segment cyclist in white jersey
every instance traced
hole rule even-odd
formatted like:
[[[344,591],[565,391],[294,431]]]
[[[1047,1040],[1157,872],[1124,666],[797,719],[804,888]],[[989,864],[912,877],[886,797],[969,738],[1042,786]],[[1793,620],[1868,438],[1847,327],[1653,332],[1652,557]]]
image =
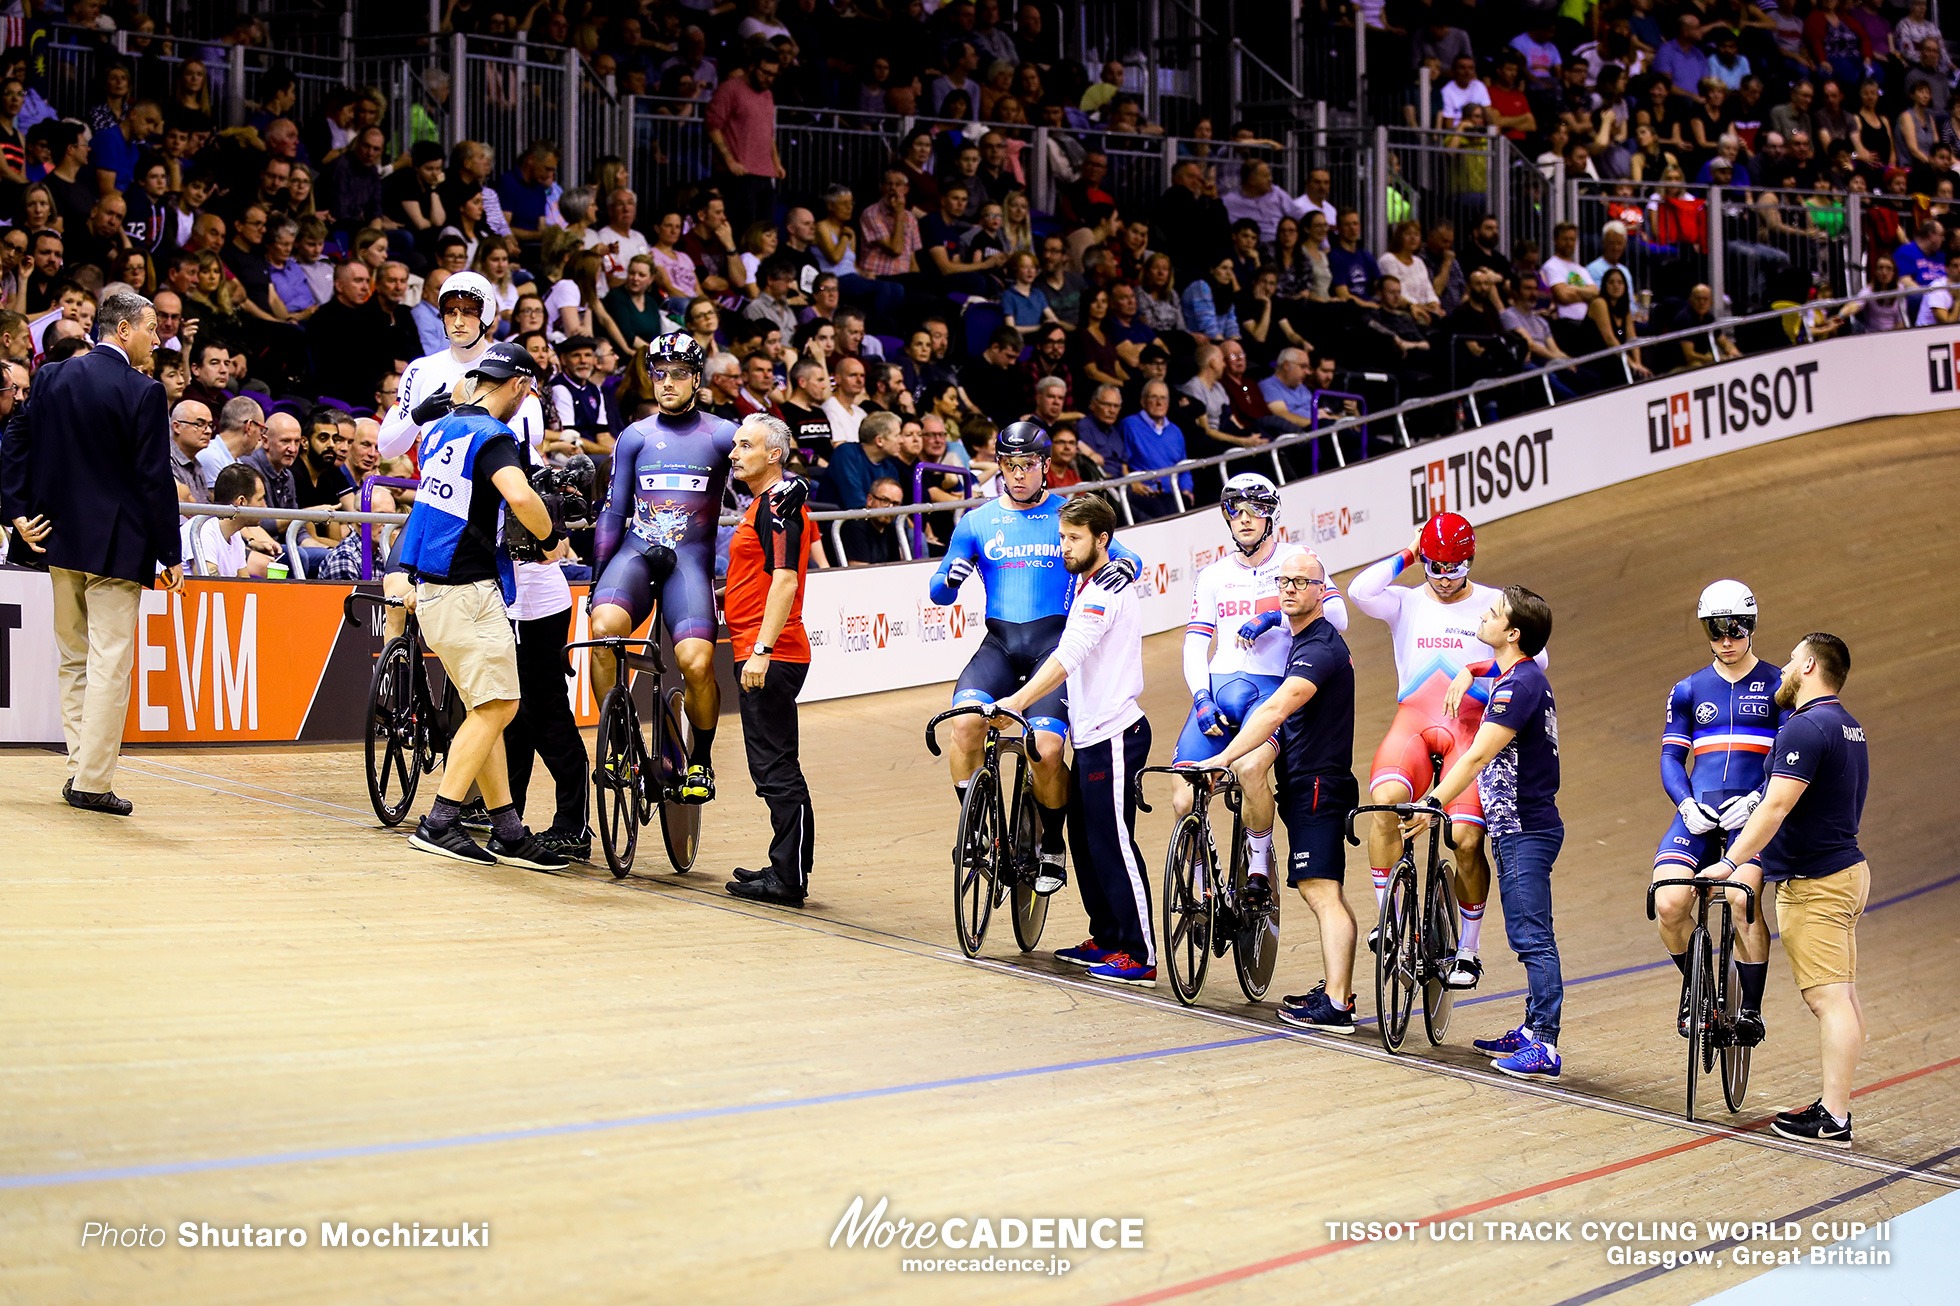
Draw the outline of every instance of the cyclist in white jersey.
[[[1370,778],[1372,804],[1407,803],[1427,793],[1441,774],[1432,775],[1431,756],[1441,755],[1444,771],[1469,747],[1479,727],[1494,668],[1477,634],[1481,613],[1503,595],[1501,590],[1468,581],[1475,550],[1474,532],[1467,520],[1455,513],[1438,513],[1426,523],[1407,548],[1365,569],[1350,583],[1348,598],[1353,607],[1390,625],[1397,676],[1398,712],[1373,761]],[[1457,961],[1446,982],[1453,988],[1474,988],[1482,972],[1477,950],[1490,878],[1483,845],[1484,816],[1475,785],[1449,804],[1457,850],[1455,889],[1463,921]],[[1402,841],[1398,822],[1391,813],[1378,813],[1370,834],[1369,849],[1378,909]],[[1391,583],[1420,559],[1425,582],[1411,588]],[[1379,929],[1369,935],[1372,950]]]
[[[1201,762],[1221,752],[1252,712],[1282,683],[1291,641],[1279,607],[1277,576],[1287,557],[1312,551],[1281,539],[1278,528],[1279,492],[1270,480],[1256,473],[1240,473],[1225,482],[1220,501],[1234,547],[1198,573],[1183,652],[1183,671],[1194,703],[1175,750],[1174,763]],[[1270,878],[1275,802],[1269,778],[1277,750],[1268,743],[1233,763],[1244,794],[1242,813],[1248,833],[1251,874]],[[1326,589],[1325,616],[1338,631],[1348,628],[1348,611],[1338,589]],[[1193,807],[1194,793],[1188,786],[1178,786],[1173,795],[1173,809],[1180,818]]]

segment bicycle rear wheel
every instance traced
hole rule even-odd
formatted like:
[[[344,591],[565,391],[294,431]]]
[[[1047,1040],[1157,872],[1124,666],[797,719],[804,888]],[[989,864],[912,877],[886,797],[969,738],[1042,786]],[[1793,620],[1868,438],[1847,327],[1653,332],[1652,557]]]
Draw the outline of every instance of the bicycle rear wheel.
[[[1709,941],[1705,928],[1698,925],[1691,938],[1689,953],[1689,1027],[1686,1090],[1686,1119],[1694,1120],[1697,1100],[1698,1077],[1703,1071],[1704,1045],[1710,1036],[1709,1026],[1712,1022],[1712,979]]]
[[[1040,941],[1048,914],[1049,898],[1035,892],[1033,882],[1038,873],[1039,815],[1032,791],[1025,783],[1016,787],[1011,827],[1014,833],[1010,855],[1013,871],[1011,892],[1012,920],[1016,941],[1023,953],[1032,952]]]
[[[1182,1005],[1191,1005],[1201,992],[1208,966],[1215,921],[1215,874],[1209,841],[1205,838],[1200,819],[1195,813],[1186,815],[1176,826],[1168,849],[1164,873],[1162,921],[1159,950],[1169,976],[1173,993]]]
[[[1431,1045],[1440,1045],[1446,1036],[1453,1011],[1454,991],[1447,986],[1446,980],[1454,961],[1460,937],[1458,910],[1453,884],[1453,871],[1448,862],[1442,862],[1429,880],[1425,903],[1427,921],[1424,933],[1423,1010],[1426,1033]]]
[[[1394,868],[1380,911],[1378,948],[1376,960],[1376,991],[1379,1032],[1384,1048],[1392,1053],[1401,1050],[1419,986],[1416,971],[1419,936],[1417,889],[1413,865],[1405,858]]]
[[[1269,900],[1264,909],[1254,912],[1246,906],[1246,891],[1249,863],[1249,844],[1241,821],[1235,820],[1231,867],[1231,878],[1235,901],[1239,904],[1238,927],[1233,939],[1235,969],[1240,986],[1248,1001],[1256,1003],[1262,1000],[1275,970],[1278,952],[1280,897],[1276,890],[1268,894]]]
[[[418,754],[421,726],[416,709],[414,647],[403,637],[389,640],[376,663],[370,687],[365,734],[366,781],[372,808],[383,826],[394,827],[403,820],[413,801],[422,771]]]
[[[973,776],[963,800],[954,853],[954,905],[956,933],[963,952],[968,958],[979,954],[992,913],[995,882],[1001,859],[1002,832],[997,828],[995,792],[996,774],[984,767]]]
[[[670,864],[678,874],[690,871],[698,853],[700,838],[701,805],[675,801],[667,795],[676,790],[685,775],[691,740],[691,725],[684,712],[684,690],[676,688],[668,692],[662,705],[659,760],[652,769],[659,792],[659,813],[663,839]]]
[[[615,878],[623,878],[632,869],[640,824],[640,794],[644,779],[636,713],[624,678],[608,692],[602,704],[597,733],[593,793],[596,825],[608,866]]]

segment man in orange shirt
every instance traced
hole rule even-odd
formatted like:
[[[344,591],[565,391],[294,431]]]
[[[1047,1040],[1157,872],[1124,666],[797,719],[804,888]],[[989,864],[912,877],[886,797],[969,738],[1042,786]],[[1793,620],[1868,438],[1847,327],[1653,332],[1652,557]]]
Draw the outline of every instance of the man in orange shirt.
[[[805,900],[814,842],[814,819],[807,785],[800,767],[797,698],[808,674],[811,652],[801,612],[811,542],[817,532],[806,507],[807,482],[784,473],[784,462],[794,446],[788,426],[778,418],[755,413],[741,421],[729,459],[733,473],[754,496],[730,542],[724,609],[735,663],[741,668],[739,701],[747,760],[756,791],[770,811],[773,833],[766,870],[736,869],[726,888],[732,896],[800,907]]]

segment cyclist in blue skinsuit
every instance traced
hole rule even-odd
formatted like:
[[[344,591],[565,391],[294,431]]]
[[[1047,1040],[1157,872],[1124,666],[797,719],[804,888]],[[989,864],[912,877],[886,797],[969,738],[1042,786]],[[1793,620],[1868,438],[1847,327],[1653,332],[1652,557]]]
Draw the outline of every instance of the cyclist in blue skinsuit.
[[[953,705],[993,702],[1017,691],[1057,648],[1077,584],[1062,562],[1059,515],[1065,498],[1046,491],[1049,434],[1037,423],[1022,421],[1000,430],[996,442],[1002,492],[986,506],[969,511],[954,528],[943,562],[928,586],[933,604],[954,604],[963,583],[977,572],[985,588],[987,635],[958,680]],[[1064,865],[1065,814],[1069,781],[1062,751],[1068,723],[1062,689],[1036,702],[1029,717],[1041,758],[1033,767],[1033,787],[1041,817],[1041,871],[1035,886],[1038,893],[1049,894],[1066,884]],[[982,759],[986,720],[977,714],[952,721],[949,757],[957,797],[964,802],[967,785]],[[1110,562],[1094,579],[1105,585],[1133,583],[1141,563],[1136,553],[1112,540]]]
[[[1679,810],[1656,851],[1654,879],[1690,877],[1717,860],[1712,832],[1741,830],[1760,801],[1767,779],[1769,756],[1782,715],[1774,701],[1782,673],[1754,656],[1751,645],[1758,611],[1753,593],[1737,580],[1720,580],[1704,589],[1697,610],[1711,643],[1712,663],[1675,684],[1669,695],[1662,745],[1662,783]],[[1760,1008],[1770,947],[1767,924],[1759,909],[1754,925],[1740,925],[1736,944],[1742,999],[1736,1032],[1753,1046],[1765,1033]],[[1661,940],[1683,975],[1679,1031],[1686,1037],[1689,946],[1694,924],[1695,894],[1687,888],[1657,890],[1654,901]],[[1759,890],[1763,879],[1760,859],[1753,859],[1735,875]],[[1743,899],[1736,894],[1731,909],[1740,914]]]
[[[695,401],[705,360],[701,346],[690,336],[675,331],[659,337],[648,350],[647,365],[659,413],[631,425],[620,435],[613,453],[611,488],[596,530],[590,634],[596,639],[628,636],[657,608],[674,642],[674,657],[685,682],[685,704],[694,739],[681,794],[682,801],[705,803],[715,796],[711,754],[721,704],[713,667],[717,622],[713,591],[716,533],[736,425],[700,410]],[[601,697],[612,687],[615,663],[608,656],[590,660],[594,692]]]

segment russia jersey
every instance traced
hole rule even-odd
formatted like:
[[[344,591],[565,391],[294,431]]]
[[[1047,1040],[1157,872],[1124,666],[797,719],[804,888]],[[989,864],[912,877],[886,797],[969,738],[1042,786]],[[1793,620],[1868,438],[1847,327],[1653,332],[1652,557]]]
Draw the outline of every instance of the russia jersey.
[[[1240,555],[1230,553],[1202,569],[1195,580],[1191,616],[1187,624],[1186,677],[1194,694],[1207,687],[1207,677],[1240,673],[1284,677],[1292,638],[1283,621],[1262,634],[1249,649],[1239,647],[1238,628],[1257,614],[1280,611],[1277,577],[1284,562],[1293,555],[1309,552],[1302,545],[1280,542],[1267,562],[1249,567]],[[1342,595],[1330,582],[1323,592],[1325,616],[1338,633],[1347,627],[1347,615]]]
[[[1391,584],[1406,566],[1407,553],[1390,556],[1366,569],[1350,584],[1347,601],[1367,615],[1385,621],[1390,629],[1397,674],[1397,702],[1433,699],[1437,711],[1449,684],[1464,667],[1490,660],[1491,650],[1476,635],[1482,616],[1503,593],[1494,587],[1471,583],[1463,597],[1448,605],[1439,601],[1426,583],[1411,587]],[[1465,696],[1479,703],[1488,701],[1489,681],[1479,680]],[[1542,651],[1536,660],[1545,662]]]
[[[1731,683],[1712,666],[1705,666],[1674,685],[1668,696],[1661,753],[1663,785],[1675,805],[1689,797],[1717,807],[1725,798],[1758,790],[1766,785],[1769,756],[1783,715],[1773,700],[1781,681],[1781,671],[1760,660],[1742,680]],[[1692,774],[1687,765],[1692,754]]]
[[[620,436],[614,450],[610,491],[597,528],[595,564],[603,569],[627,532],[644,545],[676,549],[696,546],[705,549],[711,566],[736,425],[697,408],[677,419],[657,414],[630,425]]]
[[[1067,496],[1050,493],[1037,505],[1023,510],[1009,506],[1004,496],[967,512],[955,526],[943,560],[928,586],[934,604],[945,605],[956,601],[958,589],[947,585],[948,570],[960,559],[972,561],[986,591],[986,619],[1017,625],[1068,614],[1077,580],[1068,573],[1061,554],[1059,517]],[[1142,565],[1139,556],[1113,538],[1108,552]]]

